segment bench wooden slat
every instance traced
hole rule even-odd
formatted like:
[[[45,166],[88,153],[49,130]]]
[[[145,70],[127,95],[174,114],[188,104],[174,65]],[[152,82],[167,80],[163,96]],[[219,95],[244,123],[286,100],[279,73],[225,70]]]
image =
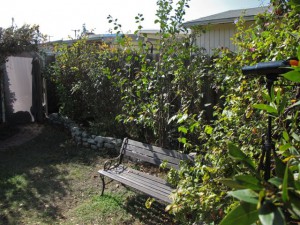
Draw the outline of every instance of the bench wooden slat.
[[[152,176],[142,172],[129,168],[115,168],[113,169],[105,171],[111,173],[118,175],[130,178],[136,180],[140,180],[141,182],[148,183],[153,183],[157,186],[153,188],[164,189],[171,191],[173,189],[165,180],[158,177]]]
[[[125,168],[127,169],[122,171],[122,176],[126,177],[135,181],[138,182],[145,184],[154,189],[156,189],[167,194],[170,194],[173,189],[166,181],[160,178],[153,176],[147,174],[139,171],[128,168]],[[116,170],[112,171],[117,174],[118,172],[117,168]]]
[[[110,178],[124,184],[136,189],[153,197],[161,200],[170,204],[171,200],[168,196],[169,196],[171,192],[169,192],[167,193],[161,190],[155,189],[151,187],[136,180],[131,179],[125,176],[123,176],[123,173],[119,174],[116,174],[111,170],[106,171],[102,170],[97,171],[101,174]]]
[[[133,158],[139,159],[143,161],[148,162],[155,165],[159,165],[164,161],[158,158],[155,158],[144,155],[138,155],[134,152],[128,152],[127,150],[126,155],[127,156],[129,156]],[[170,167],[174,167],[172,168],[178,169],[179,167],[179,165],[175,163],[168,161],[167,166]]]
[[[167,166],[170,167],[177,169],[179,168],[179,164],[181,160],[186,160],[190,161],[194,159],[191,156],[184,154],[178,152],[174,150],[169,150],[154,146],[142,143],[132,140],[128,139],[128,142],[124,150],[124,155],[127,155],[134,158],[143,160],[144,161],[149,162],[156,165],[160,165],[163,161],[167,161],[168,162]]]
[[[139,142],[129,139],[128,138],[127,149],[128,150],[130,150],[132,145],[133,146],[136,148],[132,147],[132,150],[142,154],[148,154],[148,152],[151,152],[159,157],[169,156],[170,158],[174,158],[176,161],[177,162],[181,160],[192,160],[194,159],[190,156],[179,152],[175,150],[170,150],[155,146]]]
[[[166,181],[160,178],[153,176],[147,174],[130,168],[124,168],[126,169],[120,168],[114,168],[114,169],[107,171],[107,172],[115,174],[121,176],[125,177],[134,181],[137,182],[143,183],[143,184],[151,186],[151,188],[156,189],[159,191],[164,192],[168,194],[170,194],[170,193],[173,189]]]
[[[150,160],[154,158],[160,160],[157,162],[161,162],[165,160],[169,162],[171,164],[178,164],[180,161],[180,159],[178,159],[174,158],[174,157],[159,153],[160,152],[154,152],[147,149],[143,149],[135,146],[128,145],[128,147],[126,150],[125,155],[132,154],[130,155],[134,154],[137,156],[134,158],[138,158],[141,156],[150,158]],[[156,164],[156,163],[154,164],[158,165],[161,163]]]

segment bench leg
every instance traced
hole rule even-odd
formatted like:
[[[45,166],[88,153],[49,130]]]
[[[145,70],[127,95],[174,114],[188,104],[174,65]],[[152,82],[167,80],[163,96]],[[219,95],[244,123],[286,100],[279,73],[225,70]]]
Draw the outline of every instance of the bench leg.
[[[104,176],[102,175],[100,175],[100,177],[102,181],[102,188],[101,195],[102,197],[104,192],[105,186]]]

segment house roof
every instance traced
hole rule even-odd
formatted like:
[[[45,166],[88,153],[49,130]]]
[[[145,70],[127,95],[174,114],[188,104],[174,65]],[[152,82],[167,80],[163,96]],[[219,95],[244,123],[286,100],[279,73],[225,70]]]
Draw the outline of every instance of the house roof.
[[[246,21],[250,21],[255,19],[254,18],[255,16],[268,10],[268,7],[255,7],[257,8],[239,9],[235,10],[231,10],[208,16],[199,18],[199,19],[189,21],[185,23],[184,22],[184,26],[189,27],[197,25],[219,24],[229,23],[233,23],[235,19],[240,18],[238,17],[243,16]]]

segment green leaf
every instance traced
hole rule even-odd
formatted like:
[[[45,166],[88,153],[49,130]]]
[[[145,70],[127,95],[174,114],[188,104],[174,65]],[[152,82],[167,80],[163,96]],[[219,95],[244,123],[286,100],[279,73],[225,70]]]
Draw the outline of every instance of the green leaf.
[[[193,124],[189,127],[189,129],[192,133],[193,132],[195,128],[199,127],[199,123],[197,122]]]
[[[282,187],[282,198],[283,202],[287,202],[289,200],[288,191],[288,181],[289,171],[289,167],[287,163],[285,170],[283,182]]]
[[[300,199],[299,195],[298,195],[293,192],[288,193],[290,194],[290,200],[290,207],[288,209],[290,213],[295,215],[299,220],[300,216]]]
[[[172,116],[168,121],[168,125],[169,124],[176,119],[177,119],[177,115]]]
[[[292,108],[296,106],[299,106],[300,105],[300,101],[297,102],[290,106]]]
[[[252,190],[250,189],[242,189],[244,190],[229,191],[228,194],[240,200],[241,201],[257,205],[258,203],[258,194]]]
[[[181,133],[187,134],[188,131],[185,127],[181,126],[179,127],[178,128],[178,132],[183,132]]]
[[[228,144],[229,154],[233,159],[242,160],[243,160],[248,157],[237,147],[237,146],[230,142]]]
[[[222,179],[219,179],[218,181],[227,186],[231,188],[238,189],[242,189],[246,187],[242,185],[241,186],[240,182],[237,181],[232,179],[226,178]]]
[[[245,154],[237,147],[232,143],[228,143],[229,153],[230,157],[231,157],[236,160],[242,161],[247,167],[254,171],[255,171],[255,165],[253,161],[248,158],[246,154]]]
[[[248,188],[256,191],[260,191],[261,190],[263,186],[262,186],[260,181],[256,178],[250,175],[238,175],[233,178],[237,181],[237,182],[245,188]]]
[[[183,114],[181,118],[179,118],[177,122],[180,123],[184,122],[188,117],[188,114]]]
[[[148,198],[145,203],[145,207],[148,209],[151,208],[152,203],[156,200],[153,198]]]
[[[290,148],[292,145],[288,143],[284,145],[281,145],[279,148],[279,150],[283,152]]]
[[[279,159],[277,155],[274,155],[275,161],[275,170],[276,176],[283,179],[284,177],[284,173],[286,165],[285,164],[281,159]]]
[[[286,96],[282,97],[282,99],[279,105],[279,103],[278,102],[279,107],[278,105],[278,113],[280,114],[284,113],[285,108],[286,110],[287,101],[288,101]]]
[[[291,136],[297,141],[300,142],[300,138],[299,135],[293,132]]]
[[[274,185],[279,188],[282,184],[283,180],[282,179],[277,177],[272,177],[274,178],[271,178],[267,181],[270,183]]]
[[[271,102],[271,98],[270,98],[269,94],[267,94],[263,92],[262,91],[262,96],[266,101]]]
[[[247,203],[242,203],[236,207],[228,213],[222,221],[221,221],[219,225],[251,225],[257,221],[258,219],[258,213],[256,207],[256,205]]]
[[[204,132],[210,135],[211,133],[212,135],[213,128],[211,126],[207,125],[206,124]]]
[[[263,225],[286,225],[285,219],[283,214],[280,208],[275,206],[271,201],[264,201],[262,204],[262,205],[258,212],[259,212],[259,218],[262,224]]]
[[[283,131],[283,137],[285,141],[289,141],[289,136],[287,132],[288,131]]]
[[[293,70],[295,71],[291,71],[284,74],[283,76],[287,79],[294,82],[300,82],[300,72]]]
[[[278,113],[277,109],[269,105],[263,104],[254,104],[253,106],[254,108],[263,110],[269,113],[273,113],[278,114]]]
[[[184,138],[178,138],[178,141],[181,143],[186,144],[187,143],[187,139],[183,137]]]

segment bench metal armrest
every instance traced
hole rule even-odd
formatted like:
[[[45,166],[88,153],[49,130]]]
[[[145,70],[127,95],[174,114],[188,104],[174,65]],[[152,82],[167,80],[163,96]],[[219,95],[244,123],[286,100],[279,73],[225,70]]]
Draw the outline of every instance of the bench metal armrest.
[[[118,156],[115,158],[105,161],[104,166],[104,171],[114,168],[118,167],[122,162],[124,155],[125,148],[127,147],[128,139],[129,138],[125,138],[122,144],[121,149],[119,156]]]
[[[108,159],[110,160],[105,161],[104,166],[104,171],[112,169],[119,166],[120,164],[120,159],[121,155],[120,155],[117,157],[112,159]]]

